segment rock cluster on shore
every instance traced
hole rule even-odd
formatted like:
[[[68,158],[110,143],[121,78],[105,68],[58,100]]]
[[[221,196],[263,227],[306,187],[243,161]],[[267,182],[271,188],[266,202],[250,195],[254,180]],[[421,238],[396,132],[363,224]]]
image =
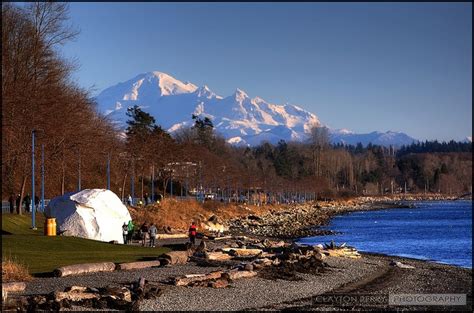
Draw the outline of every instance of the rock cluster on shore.
[[[230,231],[237,233],[245,233],[260,236],[287,239],[320,235],[334,234],[334,231],[318,229],[317,226],[324,225],[335,215],[353,211],[369,210],[382,207],[380,203],[374,204],[365,202],[345,202],[311,203],[290,205],[286,210],[280,211],[271,211],[262,216],[258,216],[250,215],[245,218],[235,219],[228,221]]]

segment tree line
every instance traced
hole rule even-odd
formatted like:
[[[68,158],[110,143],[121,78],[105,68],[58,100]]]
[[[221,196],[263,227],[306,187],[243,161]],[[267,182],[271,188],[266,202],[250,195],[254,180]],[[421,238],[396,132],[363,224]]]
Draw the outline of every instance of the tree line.
[[[5,200],[12,194],[23,197],[31,191],[32,145],[32,131],[36,130],[35,187],[39,195],[41,171],[41,150],[44,150],[45,197],[48,198],[85,188],[107,188],[107,174],[110,179],[110,189],[124,199],[129,193],[142,198],[145,194],[186,195],[199,191],[224,195],[251,194],[280,195],[310,194],[327,197],[404,192],[434,192],[457,193],[471,190],[472,171],[472,144],[438,144],[427,142],[404,147],[399,150],[374,145],[362,146],[332,145],[326,128],[313,128],[307,142],[293,142],[263,143],[255,147],[238,147],[230,145],[215,131],[211,119],[197,116],[189,116],[195,122],[192,127],[180,129],[172,135],[158,125],[153,117],[138,107],[130,107],[127,112],[129,118],[125,134],[97,112],[91,92],[77,85],[72,77],[77,64],[62,57],[61,46],[79,35],[68,23],[68,7],[66,3],[38,2],[20,6],[8,3],[2,5],[2,196]]]

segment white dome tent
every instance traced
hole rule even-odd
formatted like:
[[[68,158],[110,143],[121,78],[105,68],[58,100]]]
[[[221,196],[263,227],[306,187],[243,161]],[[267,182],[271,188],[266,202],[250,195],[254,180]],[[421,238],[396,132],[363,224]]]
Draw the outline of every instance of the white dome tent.
[[[86,189],[79,192],[68,193],[52,199],[45,210],[46,216],[56,218],[57,229],[62,235],[79,237],[107,242],[116,241],[123,244],[122,225],[129,222],[131,218],[129,211],[116,194],[109,190],[103,189]]]

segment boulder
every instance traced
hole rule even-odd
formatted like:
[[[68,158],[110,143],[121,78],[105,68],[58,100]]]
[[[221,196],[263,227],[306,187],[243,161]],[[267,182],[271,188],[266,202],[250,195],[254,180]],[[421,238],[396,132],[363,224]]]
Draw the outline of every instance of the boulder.
[[[107,242],[116,241],[123,244],[122,225],[132,219],[128,210],[115,193],[109,190],[101,189],[86,189],[79,192],[68,193],[52,199],[45,210],[46,217],[56,218],[57,231],[63,235],[79,237]]]

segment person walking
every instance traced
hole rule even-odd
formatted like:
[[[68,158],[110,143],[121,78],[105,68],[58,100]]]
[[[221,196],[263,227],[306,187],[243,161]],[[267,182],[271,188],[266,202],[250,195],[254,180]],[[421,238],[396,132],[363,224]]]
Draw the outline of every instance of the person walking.
[[[9,205],[10,213],[12,214],[14,213],[15,197],[13,193],[11,194],[10,195],[10,196],[8,200],[9,201]]]
[[[127,199],[127,203],[130,207],[132,204],[132,198],[130,194],[129,194]]]
[[[195,240],[197,233],[197,228],[195,222],[193,221],[189,229],[189,237],[190,241],[193,246],[195,245]]]
[[[127,237],[128,239],[128,243],[132,243],[133,232],[134,230],[134,225],[132,221],[133,220],[130,220],[127,226],[128,226],[128,232]]]
[[[20,213],[21,207],[21,196],[22,195],[18,194],[16,200],[16,207],[17,213]]]
[[[35,196],[35,200],[34,198],[35,204],[35,210],[38,211],[40,200],[38,196]]]
[[[149,231],[150,239],[150,247],[155,247],[155,242],[157,233],[157,229],[153,222],[151,225],[148,231]]]
[[[149,203],[149,198],[148,193],[145,193],[144,198],[145,205],[146,207]]]
[[[140,229],[140,233],[142,241],[142,246],[145,246],[146,244],[146,239],[148,235],[148,226],[146,222],[144,223],[143,223]]]
[[[29,194],[27,194],[24,199],[25,209],[27,212],[31,212],[30,206],[31,204],[31,198]]]
[[[124,222],[123,226],[122,226],[123,242],[125,244],[129,243],[128,242],[128,227],[127,223]]]

